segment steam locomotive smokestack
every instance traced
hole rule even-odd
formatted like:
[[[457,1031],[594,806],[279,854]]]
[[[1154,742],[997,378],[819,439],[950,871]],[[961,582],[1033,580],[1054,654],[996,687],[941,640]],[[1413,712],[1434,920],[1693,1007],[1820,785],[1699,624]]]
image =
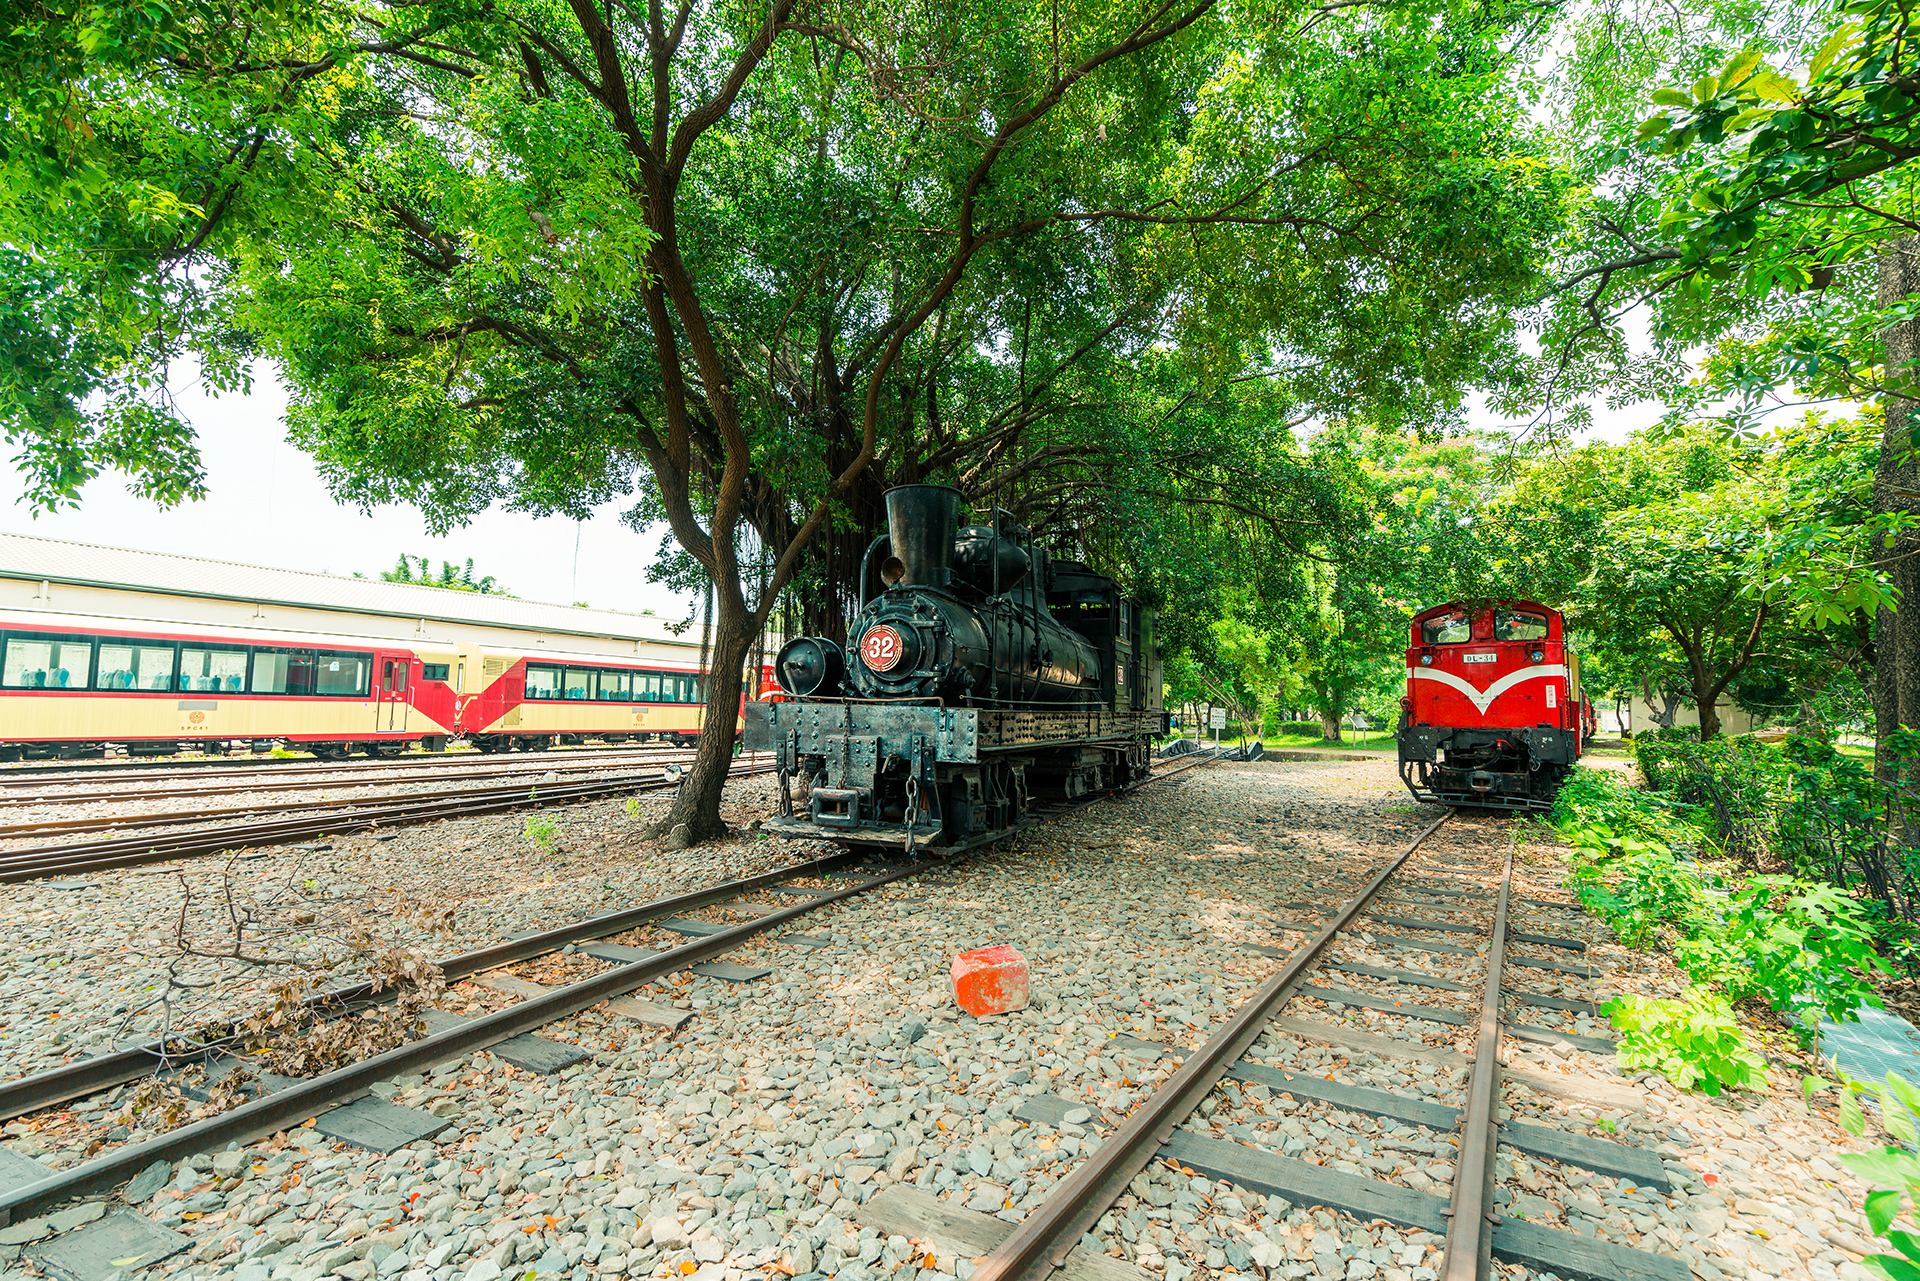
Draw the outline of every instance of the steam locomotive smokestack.
[[[885,492],[892,555],[882,567],[881,574],[889,586],[897,584],[943,588],[948,585],[958,523],[965,497],[952,487],[934,485],[899,486]]]

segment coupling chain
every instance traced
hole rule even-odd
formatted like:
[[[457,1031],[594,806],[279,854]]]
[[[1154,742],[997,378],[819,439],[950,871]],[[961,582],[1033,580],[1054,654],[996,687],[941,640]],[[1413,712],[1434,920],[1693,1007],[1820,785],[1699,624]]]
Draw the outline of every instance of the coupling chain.
[[[915,833],[914,829],[920,813],[919,802],[921,789],[918,773],[911,773],[907,781],[907,804],[903,815],[906,828],[905,852],[911,857],[914,846]]]

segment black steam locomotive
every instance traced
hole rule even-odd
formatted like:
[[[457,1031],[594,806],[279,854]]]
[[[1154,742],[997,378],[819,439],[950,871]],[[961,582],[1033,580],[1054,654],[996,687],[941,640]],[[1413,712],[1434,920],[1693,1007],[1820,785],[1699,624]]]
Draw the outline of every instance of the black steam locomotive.
[[[1123,596],[1112,579],[1074,561],[1055,559],[1004,511],[992,511],[988,523],[957,528],[964,497],[951,487],[901,486],[886,493],[889,532],[874,541],[862,563],[860,607],[851,627],[852,653],[821,637],[795,637],[777,655],[774,674],[788,700],[747,705],[745,748],[777,755],[782,807],[769,829],[785,835],[944,853],[982,843],[1025,825],[1035,804],[1111,790],[1139,780],[1150,770],[1150,740],[1167,728],[1161,700],[1163,659],[1154,612]],[[794,785],[806,786],[805,815],[795,813]]]

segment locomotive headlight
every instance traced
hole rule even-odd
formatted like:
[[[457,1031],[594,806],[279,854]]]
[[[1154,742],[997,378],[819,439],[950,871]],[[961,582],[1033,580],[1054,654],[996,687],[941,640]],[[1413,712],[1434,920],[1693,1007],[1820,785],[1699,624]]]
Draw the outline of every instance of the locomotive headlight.
[[[1530,654],[1531,661],[1538,663],[1544,660],[1544,651],[1536,650]]]
[[[1423,666],[1430,666],[1432,662],[1432,656],[1429,654],[1422,654],[1420,661]]]

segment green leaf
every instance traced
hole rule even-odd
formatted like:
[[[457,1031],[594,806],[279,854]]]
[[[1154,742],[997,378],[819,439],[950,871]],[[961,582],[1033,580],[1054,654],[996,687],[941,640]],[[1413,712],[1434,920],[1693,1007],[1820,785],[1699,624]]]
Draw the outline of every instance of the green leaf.
[[[1826,68],[1846,45],[1856,32],[1853,26],[1844,26],[1834,32],[1816,53],[1809,65],[1809,81],[1818,79]]]
[[[1737,54],[1731,59],[1719,77],[1722,83],[1731,86],[1738,85],[1748,72],[1761,61],[1762,53],[1758,50],[1749,50]]]
[[[1839,1117],[1842,1127],[1855,1136],[1863,1135],[1865,1128],[1865,1116],[1859,1102],[1852,1091],[1842,1093],[1838,1103]]]
[[[1681,91],[1669,88],[1662,88],[1655,91],[1652,95],[1652,101],[1660,105],[1691,108],[1694,104],[1694,100]]]
[[[1905,1194],[1902,1189],[1874,1191],[1866,1197],[1863,1208],[1872,1232],[1877,1236],[1884,1236],[1899,1213]]]
[[[1863,1266],[1874,1275],[1883,1278],[1883,1281],[1920,1281],[1920,1267],[1894,1256],[1888,1255],[1871,1255],[1863,1258]]]
[[[1899,1148],[1888,1147],[1882,1153],[1864,1153],[1844,1154],[1841,1159],[1847,1167],[1872,1182],[1899,1188],[1920,1183],[1920,1158]]]

